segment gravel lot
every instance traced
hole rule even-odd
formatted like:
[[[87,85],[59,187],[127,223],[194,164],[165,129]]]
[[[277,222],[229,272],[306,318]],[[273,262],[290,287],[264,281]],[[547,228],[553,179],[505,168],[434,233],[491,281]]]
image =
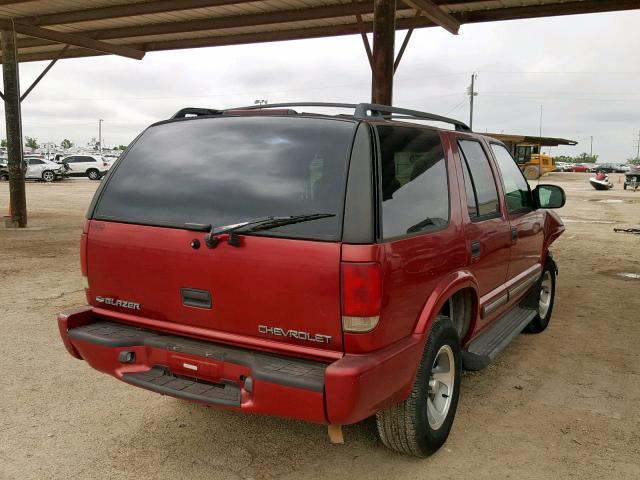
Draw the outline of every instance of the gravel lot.
[[[325,429],[317,425],[208,409],[131,387],[98,372],[69,356],[59,340],[55,319],[56,312],[84,301],[79,270],[78,243],[84,213],[98,182],[71,180],[53,184],[28,183],[29,229],[9,230],[0,225],[0,347],[3,352],[0,409],[0,479],[83,478],[295,479],[340,477],[376,479],[470,478],[475,479],[640,478],[640,279],[617,275],[622,272],[640,274],[640,236],[612,233],[613,226],[640,225],[640,192],[623,191],[619,175],[612,175],[615,189],[598,193],[587,184],[587,174],[550,174],[544,182],[561,184],[568,193],[568,204],[561,212],[568,229],[553,248],[560,270],[554,318],[548,330],[540,335],[522,335],[486,370],[464,375],[459,409],[449,441],[435,456],[424,460],[402,457],[387,450],[379,443],[372,420],[345,428],[346,445],[329,445]],[[8,202],[8,184],[0,182],[0,208],[5,215]]]

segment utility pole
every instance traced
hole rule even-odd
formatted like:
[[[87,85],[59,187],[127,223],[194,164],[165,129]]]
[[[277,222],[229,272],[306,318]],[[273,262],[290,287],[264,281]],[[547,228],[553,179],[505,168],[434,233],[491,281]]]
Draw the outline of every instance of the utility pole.
[[[637,146],[637,151],[636,158],[639,159],[640,159],[640,130],[638,133],[638,138],[636,148]]]
[[[590,157],[593,158],[593,136],[591,136],[590,139]]]
[[[98,139],[99,146],[99,150],[101,156],[102,154],[102,130],[101,126],[102,126],[103,119],[99,119],[99,141]]]
[[[467,90],[467,92],[470,98],[470,117],[469,126],[472,131],[473,129],[473,125],[474,103],[474,97],[479,94],[475,91],[475,79],[477,78],[477,74],[474,72],[471,77],[471,83]]]

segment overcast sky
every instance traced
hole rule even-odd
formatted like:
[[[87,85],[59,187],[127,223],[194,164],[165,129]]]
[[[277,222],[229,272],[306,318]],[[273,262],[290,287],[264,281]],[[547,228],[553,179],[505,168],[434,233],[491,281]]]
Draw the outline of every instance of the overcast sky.
[[[594,137],[593,152],[600,155],[600,161],[621,162],[634,155],[640,124],[640,11],[468,25],[463,25],[458,37],[436,28],[415,30],[395,78],[394,104],[469,120],[469,102],[465,94],[472,72],[478,72],[474,130],[538,135],[542,104],[542,134],[578,140],[580,145],[552,150],[552,154],[576,155],[589,150],[590,136]],[[370,71],[360,36],[150,53],[141,61],[110,57],[62,60],[53,68],[23,104],[23,135],[58,143],[65,137],[82,146],[98,134],[98,118],[103,118],[104,145],[128,144],[147,124],[166,118],[183,106],[229,107],[250,104],[256,99],[267,99],[271,103],[285,101],[318,101],[357,102],[370,100]],[[23,92],[47,63],[38,62],[21,65],[21,83]],[[398,49],[406,32],[399,31],[395,40]],[[4,122],[0,122],[0,135],[4,136]]]

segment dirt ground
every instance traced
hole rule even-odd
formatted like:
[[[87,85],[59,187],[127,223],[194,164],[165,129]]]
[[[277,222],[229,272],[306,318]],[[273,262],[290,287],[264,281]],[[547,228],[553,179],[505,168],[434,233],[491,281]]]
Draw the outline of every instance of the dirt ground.
[[[619,273],[640,274],[640,236],[612,232],[613,226],[640,225],[640,192],[623,191],[619,175],[612,175],[616,188],[605,193],[592,190],[583,174],[550,174],[544,181],[564,186],[569,200],[561,213],[568,229],[553,248],[560,270],[554,316],[549,329],[541,335],[522,335],[485,371],[464,374],[459,410],[448,443],[433,457],[422,460],[400,456],[385,449],[376,437],[375,424],[371,420],[345,428],[346,445],[330,445],[324,428],[311,424],[209,409],[131,387],[98,372],[68,355],[59,339],[55,318],[57,311],[84,302],[79,269],[78,242],[85,210],[98,183],[75,179],[56,184],[28,183],[29,229],[0,231],[0,349],[3,355],[0,406],[0,479],[82,478],[293,479],[351,478],[384,479],[555,479],[640,479],[640,278],[619,277]],[[6,213],[9,187],[4,181],[0,185],[0,209]]]

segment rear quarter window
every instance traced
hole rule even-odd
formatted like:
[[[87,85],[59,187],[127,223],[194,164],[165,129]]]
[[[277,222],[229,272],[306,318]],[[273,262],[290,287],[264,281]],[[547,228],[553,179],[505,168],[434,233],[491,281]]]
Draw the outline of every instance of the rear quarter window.
[[[447,172],[443,150],[439,133],[434,130],[402,126],[378,125],[377,130],[379,138],[381,157],[382,225],[382,237],[387,239],[436,230],[447,225],[449,217],[449,196]]]

